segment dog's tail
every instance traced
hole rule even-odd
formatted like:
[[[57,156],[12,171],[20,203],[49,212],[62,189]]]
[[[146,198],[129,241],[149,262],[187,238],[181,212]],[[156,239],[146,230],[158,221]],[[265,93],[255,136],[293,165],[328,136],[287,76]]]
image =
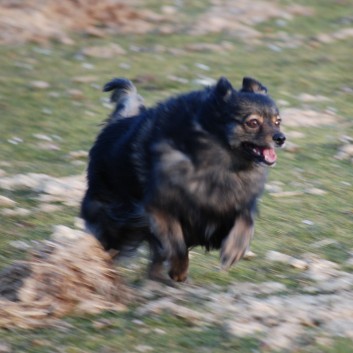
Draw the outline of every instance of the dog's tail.
[[[135,116],[137,115],[145,109],[143,98],[137,93],[137,89],[130,80],[123,78],[115,78],[109,82],[104,85],[103,91],[106,92],[113,91],[111,95],[111,102],[116,104],[115,108],[107,122],[112,123],[120,119]]]

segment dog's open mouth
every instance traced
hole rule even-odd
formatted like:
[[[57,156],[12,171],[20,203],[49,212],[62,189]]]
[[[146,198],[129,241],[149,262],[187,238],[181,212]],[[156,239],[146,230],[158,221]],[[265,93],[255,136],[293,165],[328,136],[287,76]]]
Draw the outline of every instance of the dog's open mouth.
[[[252,143],[243,143],[243,146],[247,152],[248,153],[258,162],[262,162],[269,166],[274,165],[277,159],[277,155],[274,149],[275,148],[258,146]]]

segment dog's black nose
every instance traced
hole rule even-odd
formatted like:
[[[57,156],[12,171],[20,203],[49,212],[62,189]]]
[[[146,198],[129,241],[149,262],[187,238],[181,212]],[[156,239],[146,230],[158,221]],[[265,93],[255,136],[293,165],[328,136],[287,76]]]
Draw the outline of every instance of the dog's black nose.
[[[278,146],[282,146],[285,142],[286,141],[286,137],[283,133],[279,132],[273,135],[273,139]]]

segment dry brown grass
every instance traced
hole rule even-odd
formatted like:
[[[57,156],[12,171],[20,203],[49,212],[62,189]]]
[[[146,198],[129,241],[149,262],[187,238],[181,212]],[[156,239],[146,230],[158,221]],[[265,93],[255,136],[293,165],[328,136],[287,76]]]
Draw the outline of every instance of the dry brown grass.
[[[7,297],[0,297],[0,327],[9,328],[13,327],[30,328],[50,325],[58,318],[69,313],[96,313],[106,310],[113,310],[118,311],[123,310],[130,297],[130,293],[122,282],[120,275],[114,267],[109,254],[104,251],[94,237],[79,231],[67,230],[61,234],[57,232],[54,240],[40,243],[31,250],[30,258],[28,261],[15,264],[0,274],[1,294]],[[72,234],[71,238],[67,234]]]
[[[12,0],[8,0],[0,5],[0,43],[21,43],[30,41],[38,43],[44,43],[50,40],[56,40],[62,43],[71,44],[72,40],[67,33],[73,31],[82,32],[96,36],[103,36],[112,31],[117,32],[143,33],[153,28],[153,22],[161,20],[161,17],[151,11],[133,8],[130,1],[129,6],[125,1],[104,0],[100,1],[92,0],[64,0],[60,1],[42,0],[26,0],[22,1]]]

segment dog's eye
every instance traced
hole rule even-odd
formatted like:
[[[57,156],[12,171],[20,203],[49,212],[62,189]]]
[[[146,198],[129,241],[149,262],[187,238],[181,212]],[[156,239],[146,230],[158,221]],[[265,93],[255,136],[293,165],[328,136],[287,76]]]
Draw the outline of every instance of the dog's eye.
[[[278,128],[279,127],[281,123],[281,119],[277,119],[275,122],[275,124]]]
[[[248,127],[253,128],[257,128],[260,124],[259,120],[255,119],[252,119],[248,121],[247,120],[246,124]]]

